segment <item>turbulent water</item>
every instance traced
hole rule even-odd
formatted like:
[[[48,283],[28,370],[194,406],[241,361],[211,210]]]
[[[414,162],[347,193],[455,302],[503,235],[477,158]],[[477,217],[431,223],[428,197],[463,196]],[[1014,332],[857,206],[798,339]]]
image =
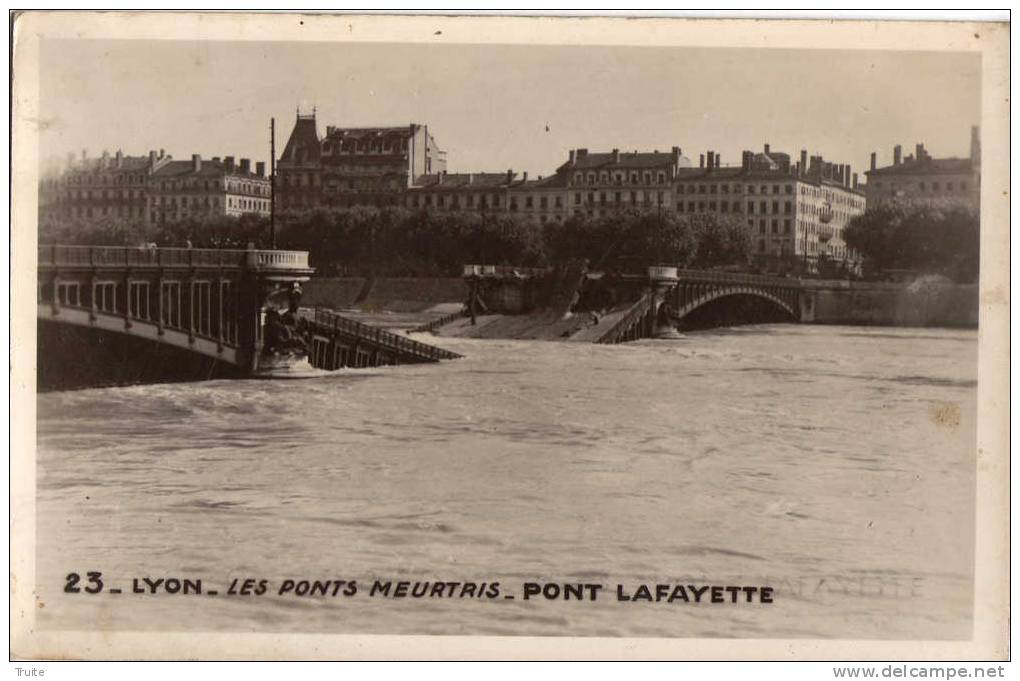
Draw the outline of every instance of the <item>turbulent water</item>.
[[[442,339],[441,344],[467,357],[442,364],[350,370],[303,381],[223,381],[48,393],[38,397],[38,588],[40,624],[52,628],[536,635],[923,638],[968,638],[971,632],[977,335],[968,331],[774,325],[689,334],[685,339],[617,345]],[[645,584],[772,586],[772,604],[617,601],[617,584],[630,596]],[[499,598],[452,597],[399,598],[368,595],[374,580],[422,582],[500,582]],[[523,599],[525,582],[605,585],[596,601]],[[202,595],[132,594],[132,578],[200,578]],[[277,595],[285,580],[356,580],[355,595]],[[64,593],[68,573],[102,572],[102,593]],[[263,595],[225,595],[233,579],[267,579]]]

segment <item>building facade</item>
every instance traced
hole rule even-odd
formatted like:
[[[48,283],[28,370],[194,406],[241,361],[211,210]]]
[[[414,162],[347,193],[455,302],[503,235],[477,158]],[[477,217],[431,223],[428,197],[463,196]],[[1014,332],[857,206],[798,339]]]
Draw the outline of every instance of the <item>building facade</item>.
[[[234,157],[203,159],[197,154],[189,161],[176,161],[162,150],[153,150],[146,156],[124,156],[119,150],[113,157],[106,153],[99,158],[89,159],[83,151],[81,160],[71,158],[64,170],[44,178],[40,183],[40,219],[115,219],[152,225],[167,223],[194,217],[237,216],[249,213],[269,216],[272,185],[265,173],[265,163],[257,162],[254,171],[248,158],[236,163]]]
[[[190,161],[170,161],[163,164],[152,173],[148,185],[148,218],[150,224],[163,224],[191,218],[202,218],[250,214],[269,216],[271,209],[271,180],[266,175],[264,162],[258,162],[253,170],[249,159],[241,159],[238,163],[233,156],[205,160],[199,155],[193,155]]]
[[[789,154],[772,150],[767,143],[761,152],[743,151],[740,166],[722,166],[713,150],[702,155],[699,167],[681,171],[677,179],[676,210],[680,214],[703,213],[738,216],[745,221],[752,236],[753,261],[766,270],[775,271],[796,267],[814,272],[821,257],[837,262],[854,272],[860,268],[860,256],[846,247],[844,232],[851,219],[865,211],[867,200],[850,165],[827,162],[820,156],[809,157],[806,150],[801,151],[799,161],[793,162]]]
[[[871,168],[866,172],[867,178],[866,191],[869,205],[874,207],[892,204],[905,205],[958,206],[978,212],[980,207],[980,144],[979,127],[971,128],[970,156],[966,158],[933,158],[921,143],[916,145],[914,154],[903,157],[901,145],[894,146],[892,166],[877,167],[877,153],[871,153]]]
[[[170,160],[162,150],[150,152],[149,156],[125,156],[119,149],[113,157],[105,151],[100,158],[89,158],[83,150],[80,160],[71,155],[64,170],[44,178],[40,184],[40,219],[61,218],[80,219],[115,218],[140,221],[146,220],[147,193],[149,178],[154,171]]]
[[[325,136],[319,136],[315,114],[305,115],[298,113],[293,130],[278,162],[276,187],[278,206],[281,210],[362,205],[388,206],[404,204],[404,194],[417,177],[444,173],[446,169],[446,155],[439,147],[425,125],[413,124],[402,127],[342,128],[327,125]]]

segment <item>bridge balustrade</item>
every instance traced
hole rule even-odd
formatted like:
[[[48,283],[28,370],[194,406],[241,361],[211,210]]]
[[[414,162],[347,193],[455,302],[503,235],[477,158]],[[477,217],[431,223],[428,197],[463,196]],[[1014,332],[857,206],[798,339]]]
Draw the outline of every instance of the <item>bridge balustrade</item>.
[[[457,358],[461,356],[447,350],[416,341],[401,335],[397,334],[344,317],[328,309],[316,308],[314,314],[314,322],[322,330],[334,333],[342,333],[406,356],[429,361]]]
[[[96,266],[119,267],[213,267],[231,269],[240,269],[250,266],[263,270],[268,269],[302,270],[309,269],[307,251],[293,251],[237,249],[167,248],[100,246],[40,245],[38,249],[38,262],[41,267],[77,267]]]

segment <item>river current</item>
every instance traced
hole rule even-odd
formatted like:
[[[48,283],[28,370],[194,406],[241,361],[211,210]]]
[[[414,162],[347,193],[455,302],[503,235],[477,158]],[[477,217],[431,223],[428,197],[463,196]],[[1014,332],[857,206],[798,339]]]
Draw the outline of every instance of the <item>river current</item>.
[[[345,371],[302,381],[247,380],[138,386],[43,394],[38,397],[37,496],[37,570],[40,626],[59,629],[182,630],[348,633],[798,638],[968,639],[972,618],[977,335],[974,331],[766,325],[687,334],[684,339],[609,346],[554,342],[432,339],[466,358],[436,364]],[[771,604],[618,601],[617,588],[632,596],[644,584],[771,586]],[[374,581],[444,582],[500,584],[498,598],[368,595]],[[526,582],[604,585],[596,601],[523,599]],[[286,580],[356,580],[355,595],[278,595]],[[133,578],[200,578],[203,594],[134,594]],[[65,593],[68,573],[78,572],[87,587],[86,571],[102,572],[102,593]],[[226,595],[234,579],[267,580],[263,595]]]

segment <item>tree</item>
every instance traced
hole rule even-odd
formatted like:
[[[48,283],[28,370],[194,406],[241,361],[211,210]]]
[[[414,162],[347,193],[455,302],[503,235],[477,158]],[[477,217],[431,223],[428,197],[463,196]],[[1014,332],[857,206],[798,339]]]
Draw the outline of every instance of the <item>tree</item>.
[[[751,233],[741,218],[711,213],[703,214],[688,214],[683,217],[689,222],[697,240],[697,249],[692,266],[702,268],[708,268],[728,266],[748,266],[752,245]]]
[[[980,233],[978,217],[967,208],[953,206],[905,205],[882,205],[852,219],[843,234],[848,247],[856,250],[864,257],[866,272],[873,276],[889,270],[911,270],[924,274],[940,274],[960,282],[971,282],[977,279],[979,265]]]

